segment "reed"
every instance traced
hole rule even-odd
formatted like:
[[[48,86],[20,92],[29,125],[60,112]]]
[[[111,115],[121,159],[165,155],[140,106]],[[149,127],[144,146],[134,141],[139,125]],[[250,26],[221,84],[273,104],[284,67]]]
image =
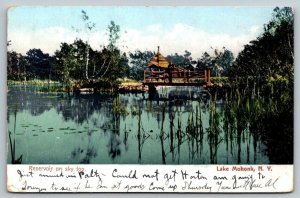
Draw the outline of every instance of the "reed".
[[[142,145],[142,141],[141,143],[142,139],[141,141],[142,137],[141,132],[141,111],[139,108],[138,115],[138,129],[137,133],[138,145],[138,160],[141,164]]]
[[[117,113],[124,117],[127,117],[125,116],[129,115],[128,110],[127,112],[125,101],[123,104],[120,100],[119,96],[115,96],[113,102],[113,112]]]
[[[9,139],[10,143],[11,159],[11,163],[14,164],[21,164],[22,162],[22,160],[23,154],[20,155],[19,158],[16,159],[16,145],[15,138],[16,130],[17,120],[16,122],[17,118],[17,108],[16,106],[14,113],[14,136],[12,139],[12,134],[10,130],[9,133]]]
[[[165,113],[165,105],[163,105],[162,110],[162,118],[161,129],[159,137],[160,139],[161,147],[161,151],[162,153],[161,152],[162,158],[162,164],[166,164],[166,156],[164,148],[164,129]]]
[[[172,154],[172,158],[174,162],[175,157],[174,152],[174,117],[173,113],[171,113],[169,114],[170,122],[170,136],[169,134],[170,140],[170,151]]]

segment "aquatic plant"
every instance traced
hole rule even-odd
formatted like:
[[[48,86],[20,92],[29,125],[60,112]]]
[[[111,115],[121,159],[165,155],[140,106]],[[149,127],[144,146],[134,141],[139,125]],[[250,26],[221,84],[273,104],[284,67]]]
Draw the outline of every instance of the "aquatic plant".
[[[114,96],[113,105],[113,111],[116,113],[120,113],[120,115],[123,115],[121,116],[126,117],[128,114],[129,116],[129,114],[126,109],[126,104],[121,102],[119,97],[117,95],[115,98]]]
[[[9,133],[10,148],[11,154],[11,163],[14,164],[20,164],[22,163],[22,159],[23,155],[21,154],[16,160],[16,147],[15,136],[12,141],[12,135],[11,131],[8,131]],[[17,109],[19,108],[15,107],[14,116],[15,120],[14,121],[14,136],[16,133],[16,129],[17,121],[16,123],[17,113]]]

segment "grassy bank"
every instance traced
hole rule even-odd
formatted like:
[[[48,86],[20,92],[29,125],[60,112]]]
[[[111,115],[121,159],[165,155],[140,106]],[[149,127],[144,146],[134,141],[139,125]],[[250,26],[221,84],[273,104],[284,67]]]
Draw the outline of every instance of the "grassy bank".
[[[45,85],[52,84],[50,85],[54,84],[58,84],[61,82],[49,80],[44,80],[34,79],[36,80],[21,81],[11,80],[7,80],[7,85]]]

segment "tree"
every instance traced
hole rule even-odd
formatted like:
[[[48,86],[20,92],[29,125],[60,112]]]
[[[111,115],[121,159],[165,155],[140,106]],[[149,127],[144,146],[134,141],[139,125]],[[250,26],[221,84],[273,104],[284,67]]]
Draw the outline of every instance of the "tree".
[[[30,49],[26,54],[26,59],[28,64],[27,69],[27,71],[34,75],[35,78],[44,79],[49,79],[51,75],[53,62],[53,59],[49,54],[45,53],[40,49]]]
[[[112,21],[108,27],[109,35],[109,43],[107,47],[103,47],[100,51],[93,50],[89,44],[81,39],[76,39],[72,44],[64,43],[61,44],[60,49],[55,52],[56,63],[55,70],[58,76],[60,76],[61,81],[68,84],[73,80],[77,81],[77,80],[89,82],[90,81],[105,80],[103,81],[115,82],[119,78],[123,77],[127,74],[129,70],[128,61],[126,54],[121,52],[116,46],[117,40],[120,38],[119,33],[121,28]],[[92,66],[87,67],[87,59],[89,59],[88,63]],[[87,50],[90,53],[87,57]]]
[[[213,73],[215,76],[219,76],[222,74],[228,75],[228,69],[232,66],[234,59],[233,53],[229,50],[224,47],[222,51],[215,50],[215,57],[213,69]]]
[[[109,35],[109,40],[108,49],[110,50],[114,50],[112,49],[117,48],[116,46],[118,39],[119,41],[120,35],[120,26],[114,23],[116,22],[112,21],[111,20],[110,24],[107,29],[108,29]]]
[[[25,57],[21,54],[14,51],[8,51],[7,54],[7,78],[11,80],[17,80],[21,81],[25,80],[26,82],[26,76],[27,78],[26,71],[27,63]]]
[[[117,41],[119,40],[120,36],[120,26],[114,23],[116,22],[112,21],[111,21],[107,28],[109,35],[109,43],[107,47],[108,48],[104,47],[101,53],[103,58],[104,58],[103,63],[103,68],[101,68],[101,73],[97,72],[99,77],[109,81],[116,81],[118,77],[119,78],[124,77],[125,74],[128,69],[128,60],[126,54],[121,52],[118,48],[117,45]]]
[[[90,48],[88,43],[89,43],[90,34],[94,27],[95,27],[95,23],[92,23],[89,19],[89,18],[87,14],[83,9],[82,11],[82,18],[85,23],[85,26],[88,33],[88,38],[85,43],[86,43],[86,53],[85,70],[85,78],[88,79],[89,79],[88,70],[89,60],[89,56]]]
[[[212,67],[214,63],[214,61],[213,57],[212,57],[206,52],[204,52],[201,57],[202,58],[198,59],[197,68],[202,70],[208,68],[212,68]]]
[[[55,52],[56,62],[56,70],[58,75],[61,76],[61,80],[66,83],[69,83],[71,79],[72,80],[86,80],[86,69],[87,69],[88,74],[89,76],[92,72],[93,68],[86,68],[86,63],[86,59],[88,58],[86,55],[86,48],[90,48],[89,53],[93,54],[92,58],[96,57],[94,56],[95,53],[87,43],[80,39],[76,39],[72,44],[64,43],[61,44],[61,49]],[[92,61],[95,62],[95,60]],[[97,64],[96,62],[95,65]]]
[[[58,50],[55,52],[56,62],[56,71],[57,73],[60,77],[60,81],[61,81],[68,84],[70,81],[70,75],[71,71],[75,69],[75,65],[76,61],[74,57],[75,57],[75,51],[72,45],[72,44],[65,43],[61,43],[60,48],[60,50]]]
[[[151,58],[155,55],[155,53],[150,51],[145,51],[143,52],[139,50],[138,50],[133,53],[131,53],[129,54],[131,67],[130,70],[130,75],[129,73],[130,78],[137,80],[143,80],[143,72]]]
[[[231,75],[237,76],[252,76],[257,77],[276,78],[280,77],[285,78],[289,80],[289,82],[293,83],[294,69],[294,51],[293,53],[294,46],[293,42],[294,38],[294,15],[292,9],[288,7],[281,8],[275,7],[272,20],[264,26],[264,30],[263,34],[256,39],[247,44],[242,52],[240,52],[230,72]]]
[[[53,79],[58,80],[64,83],[68,86],[72,85],[72,81],[80,81],[87,84],[93,81],[101,80],[113,83],[117,82],[117,79],[125,76],[129,76],[129,67],[128,63],[129,61],[127,55],[119,50],[117,46],[117,42],[120,37],[120,26],[111,21],[107,29],[109,33],[109,43],[107,47],[103,47],[100,51],[93,50],[87,41],[77,38],[71,44],[63,42],[60,46],[60,49],[56,50],[53,57],[39,49],[31,49],[23,56],[13,51],[8,51],[7,55],[8,66],[7,64],[8,79],[19,80],[26,80],[26,78],[43,79]],[[90,31],[94,26],[89,20],[86,12],[82,11],[82,17]],[[10,42],[6,43],[9,47]]]
[[[26,81],[27,74],[26,72],[27,62],[24,56],[23,55],[12,50],[9,50],[7,52],[7,78],[10,80],[18,80],[22,81],[24,80]],[[8,49],[11,44],[11,40],[10,39],[7,43],[7,45]]]
[[[210,68],[212,71],[212,75],[215,76],[220,76],[221,74],[226,75],[228,74],[228,69],[232,66],[234,59],[233,53],[229,50],[224,47],[223,48],[221,51],[216,49],[214,51],[214,56],[212,56],[206,52],[203,53],[200,59],[198,59],[197,66],[197,68],[202,70],[206,68]]]
[[[84,27],[83,29],[77,28],[77,29],[73,27],[71,28],[75,29],[76,32],[83,32],[85,37],[87,37],[84,42],[86,47],[85,50],[85,72],[84,70],[85,75],[85,79],[89,80],[89,70],[90,52],[91,47],[90,49],[89,41],[90,35],[94,29],[96,25],[96,24],[90,21],[89,16],[88,16],[86,11],[85,10],[81,10],[81,18],[83,22]],[[83,38],[78,38],[75,40],[81,40],[81,42]]]
[[[15,73],[18,71],[18,56],[16,52],[14,51],[8,51],[7,56],[7,71],[8,79],[15,79],[15,78],[18,74]]]
[[[186,50],[185,49],[185,54],[183,55],[179,55],[178,53],[172,54],[167,56],[166,59],[173,64],[174,64],[180,67],[187,69],[194,69],[192,68],[191,67],[192,60],[191,53],[192,52],[190,52]]]

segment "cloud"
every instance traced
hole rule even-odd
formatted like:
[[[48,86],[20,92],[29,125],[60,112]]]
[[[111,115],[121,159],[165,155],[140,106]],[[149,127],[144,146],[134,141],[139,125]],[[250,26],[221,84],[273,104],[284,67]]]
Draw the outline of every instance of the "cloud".
[[[30,49],[34,48],[38,48],[45,52],[45,53],[54,54],[55,51],[59,49],[62,42],[71,43],[77,38],[81,38],[85,41],[87,40],[91,44],[92,48],[96,49],[100,49],[100,45],[107,45],[108,36],[106,35],[104,31],[100,31],[89,34],[85,34],[83,35],[72,30],[62,27],[47,27],[49,28],[40,29],[36,31],[30,31],[8,32],[8,40],[11,40],[11,49],[12,49],[20,53],[25,54]]]
[[[260,26],[251,26],[249,30],[250,32],[254,34],[258,32],[260,30]]]
[[[161,31],[162,27],[162,25],[160,24],[152,24],[146,27],[147,31],[152,32],[156,32],[156,33]]]
[[[159,34],[148,32],[144,34],[144,31],[133,29],[128,30],[127,33],[122,35],[124,41],[129,51],[140,50],[147,50],[156,51],[158,46],[160,46],[161,52],[165,55],[177,53],[183,54],[186,49],[191,52],[193,58],[199,58],[206,51],[212,53],[212,48],[222,49],[224,47],[232,51],[236,56],[243,48],[245,44],[249,43],[249,41],[255,39],[256,35],[251,34],[235,36],[231,36],[225,33],[211,34],[200,29],[181,23],[177,23],[170,30],[166,30],[160,29],[161,33]]]
[[[9,32],[8,35],[8,40],[11,40],[11,44],[12,44],[11,48],[20,53],[24,54],[30,49],[35,48],[39,48],[43,50],[45,52],[52,54],[59,48],[61,42],[72,42],[76,37],[76,33],[66,29],[62,27],[51,27],[47,28],[41,29],[34,31],[27,31]]]
[[[143,29],[129,29],[123,28],[127,31],[121,33],[121,37],[118,43],[119,48],[126,52],[132,52],[136,50],[145,50],[156,51],[158,46],[160,46],[161,51],[165,56],[176,53],[183,54],[186,49],[191,52],[193,58],[199,58],[205,51],[212,53],[212,48],[222,49],[224,47],[230,50],[236,55],[242,50],[244,45],[256,38],[257,27],[251,27],[253,34],[248,34],[236,36],[232,36],[221,32],[216,34],[212,34],[198,28],[181,23],[177,23],[168,29],[164,29],[164,26],[157,24],[150,25]],[[11,49],[24,54],[31,48],[39,48],[52,55],[59,47],[61,42],[72,43],[77,36],[84,40],[88,39],[93,49],[99,49],[104,45],[108,45],[108,36],[105,30],[95,32],[90,34],[81,35],[72,30],[61,27],[50,27],[30,32],[9,32],[8,39],[12,41]]]

